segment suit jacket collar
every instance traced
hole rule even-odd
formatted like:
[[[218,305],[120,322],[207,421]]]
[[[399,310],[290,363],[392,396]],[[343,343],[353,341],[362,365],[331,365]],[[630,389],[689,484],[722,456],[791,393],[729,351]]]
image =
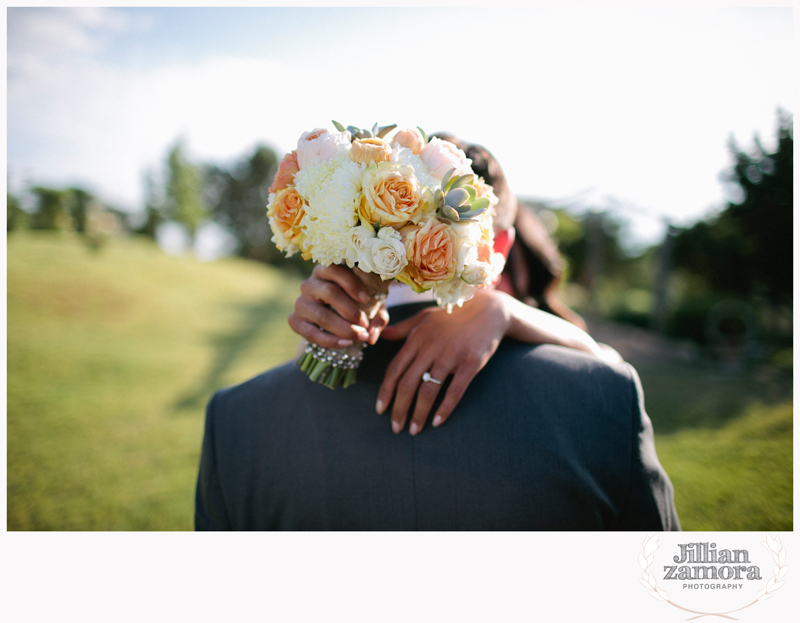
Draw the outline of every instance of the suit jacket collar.
[[[390,307],[388,310],[390,318],[389,324],[394,324],[407,319],[424,309],[429,307],[436,306],[435,301],[422,301],[424,302],[409,303]]]

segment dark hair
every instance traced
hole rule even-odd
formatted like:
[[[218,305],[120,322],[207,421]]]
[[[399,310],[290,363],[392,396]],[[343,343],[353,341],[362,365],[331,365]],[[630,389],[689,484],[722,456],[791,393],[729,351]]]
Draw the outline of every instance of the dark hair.
[[[515,297],[531,306],[536,307],[560,317],[585,330],[586,325],[582,318],[566,306],[558,297],[557,290],[563,278],[564,264],[555,242],[551,237],[544,224],[532,209],[521,203],[515,223],[516,236],[503,272],[508,276]]]

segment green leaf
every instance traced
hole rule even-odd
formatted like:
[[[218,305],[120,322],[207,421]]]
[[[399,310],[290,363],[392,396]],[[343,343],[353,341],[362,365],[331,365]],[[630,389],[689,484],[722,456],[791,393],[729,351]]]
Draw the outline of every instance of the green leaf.
[[[467,212],[460,213],[460,217],[462,220],[467,219],[473,219],[486,211],[486,208],[480,208],[476,209],[473,209]]]
[[[454,209],[448,205],[445,205],[442,210],[445,216],[452,221],[458,222],[461,218],[458,212]]]
[[[490,201],[488,197],[480,197],[473,202],[471,206],[473,210],[479,209],[484,210],[488,208],[490,204]]]
[[[341,124],[334,120],[332,120],[332,122],[335,127],[339,132],[343,132],[346,131],[345,127]]]
[[[474,174],[470,173],[470,174],[463,175],[457,178],[451,185],[451,189],[459,188],[465,185],[470,184],[474,181]]]
[[[477,193],[476,189],[472,186],[471,185],[467,185],[462,188],[468,192],[470,198],[468,202],[469,203],[470,203],[474,202],[477,198]]]
[[[397,127],[397,124],[393,124],[393,125],[381,127],[376,135],[378,139],[379,138],[383,138],[390,132]]]
[[[455,171],[455,168],[451,168],[445,175],[443,179],[442,180],[441,187],[444,192],[447,192],[448,188],[448,184],[451,178],[451,177]]]
[[[469,195],[465,189],[461,188],[455,188],[448,192],[445,198],[445,204],[454,207],[460,207],[469,199]]]
[[[419,126],[417,126],[417,128],[420,132],[422,136],[423,140],[423,143],[426,144],[428,143],[428,139],[427,135],[423,129]]]
[[[444,194],[441,189],[437,188],[434,192],[434,204],[439,208],[443,207],[445,202],[444,201]]]

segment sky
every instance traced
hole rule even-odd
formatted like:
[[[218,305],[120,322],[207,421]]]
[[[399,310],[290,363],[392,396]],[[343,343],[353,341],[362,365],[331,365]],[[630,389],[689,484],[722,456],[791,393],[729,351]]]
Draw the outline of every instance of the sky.
[[[719,178],[732,162],[728,144],[732,135],[744,149],[751,147],[756,133],[768,149],[774,146],[777,108],[793,113],[793,45],[791,9],[499,8],[238,8],[96,8],[74,9],[9,8],[7,12],[7,179],[15,193],[32,184],[59,186],[80,184],[116,207],[132,211],[142,210],[145,172],[160,170],[170,147],[182,137],[193,162],[231,164],[263,142],[282,154],[294,148],[300,133],[338,121],[358,126],[398,124],[449,132],[489,148],[502,164],[515,194],[580,210],[609,208],[631,221],[624,234],[632,247],[655,242],[662,236],[666,221],[685,226],[720,210],[733,193]]]

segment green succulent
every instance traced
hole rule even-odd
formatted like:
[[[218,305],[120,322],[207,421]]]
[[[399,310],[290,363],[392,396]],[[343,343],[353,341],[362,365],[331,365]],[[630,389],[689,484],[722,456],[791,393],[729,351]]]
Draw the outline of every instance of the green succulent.
[[[486,197],[477,197],[477,191],[473,184],[476,176],[472,173],[460,176],[454,176],[455,168],[449,170],[442,180],[441,187],[435,190],[433,199],[437,209],[437,216],[442,217],[454,222],[472,222],[489,208],[490,200]]]
[[[331,121],[339,132],[349,131],[351,135],[351,140],[370,138],[383,138],[390,132],[397,127],[397,124],[386,126],[378,127],[377,123],[373,126],[371,130],[359,128],[351,125],[346,127],[334,120]]]

